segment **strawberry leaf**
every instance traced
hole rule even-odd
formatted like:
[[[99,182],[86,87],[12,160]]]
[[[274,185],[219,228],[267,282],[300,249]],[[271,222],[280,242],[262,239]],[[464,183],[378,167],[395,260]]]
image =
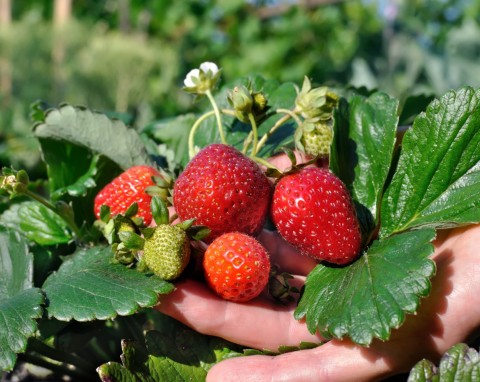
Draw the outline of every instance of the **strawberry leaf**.
[[[408,378],[408,382],[441,381],[447,382],[462,381],[477,381],[480,375],[480,357],[478,352],[474,348],[470,348],[465,344],[461,343],[453,346],[444,354],[440,361],[438,368],[431,362],[425,359],[417,363],[411,371]]]
[[[103,155],[111,160],[124,170],[135,165],[151,164],[143,143],[137,132],[133,129],[128,128],[122,121],[115,119],[109,119],[106,115],[83,108],[64,105],[57,109],[51,109],[46,113],[44,122],[37,124],[34,128],[35,136],[41,140],[45,139],[60,142],[68,142],[77,146],[86,148],[96,154]],[[78,155],[76,158],[78,163]]]
[[[347,186],[351,192],[353,198],[367,209],[377,223],[380,199],[389,171],[394,149],[396,132],[398,120],[397,114],[398,106],[398,101],[383,93],[376,92],[366,98],[358,95],[351,98],[348,105],[343,99],[335,116],[334,135],[330,160],[330,168]]]
[[[427,257],[433,253],[433,246],[430,242],[435,238],[434,229],[422,229],[399,234],[373,243],[366,254],[348,267],[330,267],[319,264],[307,277],[304,293],[295,312],[297,320],[305,317],[309,331],[314,333],[318,330],[325,338],[349,336],[354,342],[363,345],[369,345],[375,336],[383,340],[388,340],[392,328],[396,328],[403,324],[405,313],[415,313],[419,304],[419,298],[427,296],[431,287],[429,279],[435,272],[435,263]]]
[[[67,226],[66,222],[57,214],[40,203],[28,201],[16,205],[12,205],[2,216],[2,221],[13,213],[17,215],[15,220],[18,226],[12,228],[18,230],[29,239],[41,245],[55,245],[69,242],[73,237]]]
[[[144,344],[138,341],[122,340],[122,364],[111,362],[101,365],[97,370],[101,380],[110,382],[149,381],[176,381],[180,382],[193,381],[205,381],[207,373],[212,365],[228,357],[240,355],[238,351],[230,349],[238,347],[237,346],[215,337],[204,336],[163,315],[162,321],[156,323],[156,330],[146,332]]]
[[[37,329],[36,319],[40,318],[42,314],[43,295],[40,289],[33,287],[33,256],[28,250],[27,241],[16,232],[0,228],[0,268],[3,272],[0,272],[0,370],[12,370],[16,361],[16,354],[25,350],[28,338],[34,334]]]
[[[397,168],[383,198],[382,209],[382,225],[380,233],[383,237],[415,227],[428,226],[436,228],[444,228],[473,223],[480,222],[480,144],[480,91],[467,87],[457,91],[451,91],[429,105],[425,113],[420,114],[415,120],[412,128],[405,133]]]
[[[61,265],[57,272],[52,274],[45,282],[43,288],[48,298],[48,315],[63,321],[74,319],[78,321],[88,321],[96,319],[111,319],[118,315],[129,315],[137,312],[140,308],[154,306],[157,302],[159,294],[170,293],[173,289],[173,285],[155,276],[147,275],[114,262],[110,247],[96,248],[79,250]]]

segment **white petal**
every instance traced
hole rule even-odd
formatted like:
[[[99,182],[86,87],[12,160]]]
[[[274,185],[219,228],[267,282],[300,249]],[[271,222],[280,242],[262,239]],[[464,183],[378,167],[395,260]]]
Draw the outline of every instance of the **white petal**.
[[[194,82],[193,83],[193,78],[198,78],[200,73],[199,69],[192,69],[186,76],[185,80],[184,78],[184,83],[185,87],[194,87],[196,86]]]
[[[205,62],[200,65],[200,71],[201,69],[204,73],[208,73],[206,72],[211,71],[212,75],[215,75],[219,70],[218,66],[215,63],[211,62]]]

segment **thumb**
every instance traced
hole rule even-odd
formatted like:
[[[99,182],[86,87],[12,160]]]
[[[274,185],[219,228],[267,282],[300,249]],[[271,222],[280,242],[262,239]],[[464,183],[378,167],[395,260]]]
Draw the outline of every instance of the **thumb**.
[[[337,382],[353,382],[370,381],[374,379],[380,379],[391,375],[393,370],[399,366],[393,364],[392,359],[375,353],[369,349],[356,346],[347,341],[339,341],[335,340],[313,349],[297,351],[274,356],[265,356],[259,355],[234,358],[223,361],[212,367],[207,376],[207,382],[232,382],[240,381],[271,382],[279,381],[298,382],[315,382],[320,381]]]

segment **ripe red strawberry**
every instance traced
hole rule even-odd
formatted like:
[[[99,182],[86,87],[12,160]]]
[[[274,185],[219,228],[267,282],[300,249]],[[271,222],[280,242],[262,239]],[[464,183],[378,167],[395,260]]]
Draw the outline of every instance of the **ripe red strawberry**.
[[[327,169],[308,167],[282,177],[275,186],[271,211],[273,221],[282,236],[303,253],[318,259],[337,264],[347,264],[354,260],[360,252],[361,246],[361,233],[354,206],[348,191],[342,181]]]
[[[239,232],[233,232],[221,235],[210,244],[205,252],[203,264],[205,272],[206,279],[209,285],[218,295],[227,300],[238,302],[246,302],[256,297],[260,294],[267,284],[269,279],[270,265],[269,257],[265,248],[257,240],[250,236]]]
[[[268,179],[257,164],[232,146],[221,144],[211,144],[200,151],[189,163],[175,182],[173,195],[174,207],[181,220],[196,219],[194,224],[203,225],[209,228],[211,232],[206,241],[210,242],[223,233],[237,231],[252,235],[258,234],[262,228],[269,209],[272,191],[272,187]]]
[[[150,208],[151,196],[144,192],[146,188],[154,185],[153,176],[161,177],[159,171],[152,167],[144,165],[139,165],[128,169],[110,182],[96,196],[94,202],[94,212],[97,219],[100,218],[100,209],[102,205],[106,205],[110,207],[110,212],[112,216],[122,214],[136,201],[138,205],[138,211],[136,216],[143,218],[145,225],[151,224],[152,216]]]

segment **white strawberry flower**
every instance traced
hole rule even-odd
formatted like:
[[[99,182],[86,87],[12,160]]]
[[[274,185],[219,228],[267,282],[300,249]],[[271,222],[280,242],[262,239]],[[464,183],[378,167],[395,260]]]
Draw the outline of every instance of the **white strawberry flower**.
[[[217,83],[221,73],[221,71],[215,63],[211,62],[203,62],[199,68],[192,69],[186,76],[184,80],[184,90],[191,93],[200,94],[205,94],[213,89],[216,84]]]
[[[219,71],[219,69],[217,65],[215,63],[211,62],[205,62],[200,65],[200,70],[204,72],[204,73],[208,73],[210,71],[212,74],[212,76],[216,75]]]
[[[200,72],[198,68],[197,69],[193,69],[187,74],[185,79],[184,80],[184,84],[186,88],[194,87],[196,86],[195,82],[198,82]]]

